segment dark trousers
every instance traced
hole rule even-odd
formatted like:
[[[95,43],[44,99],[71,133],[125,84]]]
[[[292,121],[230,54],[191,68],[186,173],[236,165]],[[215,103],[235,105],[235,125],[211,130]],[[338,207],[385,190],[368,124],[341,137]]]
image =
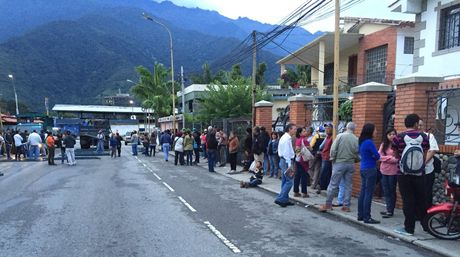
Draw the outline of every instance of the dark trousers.
[[[16,146],[15,153],[15,158],[16,160],[20,160],[21,153],[23,156],[24,154],[25,159],[26,157],[24,147],[24,145],[19,145],[21,146]]]
[[[320,189],[323,190],[327,190],[327,188],[329,184],[332,173],[332,162],[328,160],[322,160],[320,176]]]
[[[65,152],[65,148],[60,147],[62,148],[60,149],[61,151],[61,164],[65,163],[64,162],[64,160],[67,160],[67,157]]]
[[[237,159],[237,152],[233,152],[235,153],[230,153],[229,156],[229,160],[231,168],[232,171],[236,171]]]
[[[394,212],[396,200],[396,193],[397,179],[398,175],[382,175],[381,183],[384,194],[387,212],[393,214]]]
[[[214,172],[214,168],[216,159],[217,151],[216,149],[209,149],[207,150],[208,160],[208,168],[209,172]]]
[[[155,156],[156,152],[156,145],[150,145],[150,156]]]
[[[191,150],[186,150],[184,151],[186,158],[186,164],[189,165],[193,165],[193,151]]]
[[[5,145],[5,149],[7,156],[8,161],[10,158],[11,160],[11,152],[10,154],[11,150],[11,144],[7,143]]]
[[[48,164],[50,165],[54,165],[54,164],[55,148],[53,147],[49,148],[48,149]]]
[[[118,157],[120,157],[121,153],[121,145],[117,145],[117,149]]]
[[[200,153],[199,148],[194,148],[195,159],[194,163],[195,161],[195,164],[199,163],[199,161]]]
[[[175,151],[174,165],[177,165],[179,161],[180,165],[184,165],[184,154],[183,152]]]
[[[399,189],[403,202],[403,211],[405,218],[404,225],[406,232],[410,233],[414,233],[415,227],[415,222],[417,218],[422,222],[422,226],[425,227],[424,221],[426,214],[426,199],[425,197],[426,191],[424,187],[425,185],[425,181],[424,176],[404,175],[400,175],[398,178]]]
[[[365,222],[372,218],[371,217],[371,209],[373,194],[375,187],[377,179],[377,168],[372,168],[368,169],[361,170],[361,187],[360,194],[358,200],[358,218],[362,218]]]
[[[426,207],[427,209],[433,206],[433,187],[435,179],[435,175],[434,171],[429,174],[424,175],[426,195]]]
[[[296,167],[296,171],[294,179],[294,186],[293,190],[295,193],[299,193],[299,184],[301,187],[301,192],[306,194],[307,192],[307,187],[309,178],[309,174],[308,173],[300,163],[296,162],[295,161]]]

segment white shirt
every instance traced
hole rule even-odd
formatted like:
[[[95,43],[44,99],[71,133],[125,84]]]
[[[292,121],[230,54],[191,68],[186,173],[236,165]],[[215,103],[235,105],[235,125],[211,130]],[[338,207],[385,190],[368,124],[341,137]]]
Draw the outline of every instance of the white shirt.
[[[184,150],[183,139],[184,138],[180,137],[176,139],[175,138],[174,150],[179,152],[183,152]]]
[[[12,137],[14,138],[15,146],[21,146],[22,144],[23,139],[21,135],[20,134],[16,134]]]
[[[39,134],[35,132],[34,132],[30,134],[28,138],[28,143],[29,141],[30,145],[35,146],[39,145],[41,142],[42,144],[42,142],[41,138]]]
[[[439,149],[437,141],[432,133],[425,133],[428,135],[429,139],[429,143],[430,147],[429,146],[429,151],[439,151]],[[434,168],[433,163],[434,162],[433,158],[425,164],[425,174],[429,174],[433,172]]]
[[[291,165],[291,161],[295,156],[295,155],[292,142],[292,137],[286,132],[281,138],[279,142],[278,149],[278,153],[279,157],[281,157],[285,159],[289,168]]]

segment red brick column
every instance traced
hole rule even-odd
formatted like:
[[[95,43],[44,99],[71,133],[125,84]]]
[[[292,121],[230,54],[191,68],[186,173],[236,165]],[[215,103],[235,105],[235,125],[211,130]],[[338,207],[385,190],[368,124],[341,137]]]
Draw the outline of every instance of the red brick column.
[[[353,88],[350,90],[353,95],[353,111],[352,120],[356,125],[355,135],[359,137],[363,126],[367,123],[374,123],[377,132],[374,141],[377,147],[380,145],[383,131],[383,109],[384,105],[387,100],[388,93],[392,90],[391,86],[374,82],[370,82]],[[353,176],[353,183],[352,192],[353,196],[358,196],[360,190],[361,182],[359,167],[359,163],[356,166],[356,171]]]
[[[308,127],[306,126],[311,126],[312,120],[312,104],[315,97],[300,94],[299,95],[293,96],[288,98],[289,106],[289,122],[294,124],[298,127],[303,126]]]
[[[266,101],[260,101],[256,103],[255,102],[255,107],[256,111],[255,116],[256,114],[255,121],[255,125],[261,127],[265,127],[267,132],[270,134],[272,131],[272,111],[273,103]]]

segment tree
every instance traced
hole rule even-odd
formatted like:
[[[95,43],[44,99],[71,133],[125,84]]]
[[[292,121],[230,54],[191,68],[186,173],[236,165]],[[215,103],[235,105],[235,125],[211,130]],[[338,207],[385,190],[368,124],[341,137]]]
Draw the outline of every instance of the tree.
[[[280,81],[283,88],[288,88],[289,86],[293,88],[306,87],[311,84],[311,71],[310,73],[311,66],[307,65],[297,65],[295,70],[288,68],[286,70],[281,76],[281,80]]]
[[[233,64],[232,69],[230,75],[230,79],[233,81],[237,81],[241,79],[243,79],[243,77],[241,69],[241,65],[239,63],[234,65]]]
[[[192,75],[191,78],[192,82],[196,84],[208,84],[214,81],[213,80],[212,72],[211,72],[209,64],[206,61],[202,66],[202,74],[200,75]]]
[[[299,86],[304,87],[306,87],[311,84],[311,66],[309,65],[297,65],[298,82]]]
[[[339,110],[339,116],[342,121],[351,121],[352,119],[352,100],[347,100],[341,104]]]
[[[162,64],[156,63],[155,62],[153,74],[146,68],[142,66],[138,66],[136,70],[140,77],[139,82],[131,89],[134,95],[140,99],[143,107],[153,109],[154,113],[155,120],[157,121],[159,117],[167,115],[171,113],[172,107],[171,83],[167,81],[169,72]]]
[[[256,73],[256,85],[260,86],[260,88],[264,88],[265,84],[265,80],[264,75],[266,74],[264,74],[267,69],[267,67],[266,63],[260,63],[257,68]]]

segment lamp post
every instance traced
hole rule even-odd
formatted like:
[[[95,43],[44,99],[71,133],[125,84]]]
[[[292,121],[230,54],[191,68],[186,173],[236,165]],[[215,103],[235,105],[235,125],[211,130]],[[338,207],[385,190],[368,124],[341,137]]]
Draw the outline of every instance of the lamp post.
[[[176,128],[175,123],[176,123],[175,106],[175,97],[174,78],[174,74],[173,55],[173,45],[172,36],[171,32],[168,27],[159,21],[149,16],[145,13],[142,13],[143,17],[148,20],[156,23],[160,25],[165,28],[169,35],[170,43],[170,49],[171,69],[171,73],[172,93],[172,103],[173,101],[172,109],[173,121],[172,119],[173,134]]]
[[[16,116],[20,115],[19,114],[19,110],[18,105],[17,95],[16,91],[15,86],[14,76],[11,74],[10,74],[7,76],[11,79],[13,86],[13,87],[15,98],[16,112]]]

